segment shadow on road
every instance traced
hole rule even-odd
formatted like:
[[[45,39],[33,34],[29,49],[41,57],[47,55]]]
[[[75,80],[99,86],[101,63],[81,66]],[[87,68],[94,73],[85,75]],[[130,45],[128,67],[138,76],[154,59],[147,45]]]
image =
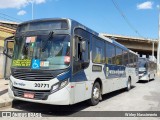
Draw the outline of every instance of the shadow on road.
[[[141,80],[140,80],[136,83],[146,84],[150,82],[154,81],[154,79],[150,79],[149,81],[145,80],[147,81]]]
[[[46,116],[70,116],[75,113],[80,111],[90,106],[86,103],[86,101],[78,103],[74,105],[50,105],[46,104],[34,103],[24,101],[14,100],[12,105],[12,109],[13,108],[24,111],[29,112],[37,112],[41,113]]]
[[[87,101],[81,102],[74,105],[61,105],[63,106],[57,105],[51,105],[36,103],[29,102],[17,100],[14,100],[12,105],[12,109],[13,108],[27,112],[38,112],[47,117],[48,116],[63,116],[61,117],[68,116],[73,116],[81,111],[82,111],[87,108],[90,107],[88,103],[87,105]],[[126,92],[126,89],[122,89],[120,90],[119,90],[103,95],[103,100],[101,101],[104,101],[120,94]],[[134,86],[131,88],[133,89],[136,87]]]
[[[103,95],[103,100],[101,101],[104,101],[118,95],[125,92],[130,92],[126,90],[126,88],[123,89],[121,89],[107,94]],[[131,90],[135,88],[135,86],[132,86]]]

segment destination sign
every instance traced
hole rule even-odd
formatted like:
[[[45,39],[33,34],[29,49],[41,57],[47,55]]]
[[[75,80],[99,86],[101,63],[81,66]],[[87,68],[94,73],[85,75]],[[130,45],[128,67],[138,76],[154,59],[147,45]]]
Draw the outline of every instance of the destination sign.
[[[31,60],[29,59],[25,59],[21,60],[17,59],[18,60],[13,60],[12,62],[12,66],[21,67],[27,67],[31,65]]]

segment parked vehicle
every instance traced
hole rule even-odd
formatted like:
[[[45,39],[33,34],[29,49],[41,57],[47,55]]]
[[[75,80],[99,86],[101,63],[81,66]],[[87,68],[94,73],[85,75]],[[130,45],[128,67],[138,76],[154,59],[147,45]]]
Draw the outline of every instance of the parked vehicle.
[[[148,59],[149,58],[139,58],[138,62],[139,60],[139,80],[148,81],[152,79],[155,79],[157,66],[156,62]]]

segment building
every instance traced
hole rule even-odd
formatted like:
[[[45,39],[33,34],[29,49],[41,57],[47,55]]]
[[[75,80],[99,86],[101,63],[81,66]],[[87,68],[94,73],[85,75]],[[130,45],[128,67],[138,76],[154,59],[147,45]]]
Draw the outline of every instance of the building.
[[[156,39],[139,38],[137,37],[131,37],[119,35],[114,35],[103,33],[101,33],[103,36],[113,39],[118,42],[122,44],[128,48],[134,51],[135,52],[136,52],[142,57],[144,55],[148,58],[153,55],[156,57],[157,57],[157,52],[158,40]]]
[[[10,70],[6,70],[6,69],[7,64],[11,64],[8,62],[6,65],[6,57],[3,55],[4,43],[5,38],[12,36],[15,34],[15,31],[17,27],[18,23],[14,22],[2,21],[0,21],[0,61],[1,59],[0,66],[0,78],[4,78],[5,74],[5,69],[6,71],[10,71]],[[9,67],[7,67],[7,69],[11,68]],[[13,50],[13,46],[12,44],[12,48]]]

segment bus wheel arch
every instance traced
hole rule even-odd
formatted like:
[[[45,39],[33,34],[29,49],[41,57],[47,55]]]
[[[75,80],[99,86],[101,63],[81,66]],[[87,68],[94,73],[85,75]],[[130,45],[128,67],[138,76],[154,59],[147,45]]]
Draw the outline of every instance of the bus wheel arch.
[[[101,95],[103,92],[101,91],[103,91],[102,87],[103,89],[102,84],[102,80],[99,78],[98,78],[94,81],[93,86],[97,81],[100,85]]]
[[[93,106],[98,104],[99,102],[102,98],[102,82],[100,78],[97,78],[94,82],[92,87],[91,98],[88,100],[89,104]]]

